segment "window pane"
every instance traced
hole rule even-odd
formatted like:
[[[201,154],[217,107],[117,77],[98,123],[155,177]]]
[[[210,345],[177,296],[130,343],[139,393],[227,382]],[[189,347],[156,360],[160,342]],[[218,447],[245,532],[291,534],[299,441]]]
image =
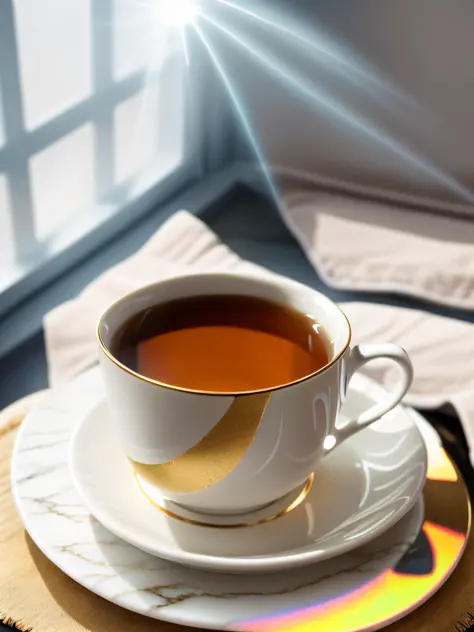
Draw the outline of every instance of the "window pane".
[[[27,128],[33,128],[91,94],[91,27],[90,0],[15,0],[15,9],[17,40],[20,64],[20,72],[26,123]]]
[[[117,106],[114,115],[114,131],[115,151],[114,155],[115,175],[115,183],[118,184],[151,166],[156,167],[157,174],[165,167],[174,164],[182,158],[184,126],[184,94],[183,65],[175,61],[166,65],[161,74],[159,82],[153,81],[141,92]]]
[[[113,0],[113,72],[115,78],[120,79],[140,69],[156,70],[160,68],[167,56],[176,52],[176,41],[168,36],[160,20],[156,7],[152,1],[130,0]]]
[[[9,193],[7,185],[7,179],[5,175],[0,173],[0,264],[10,263],[14,261],[15,250],[12,226],[11,207]]]
[[[126,210],[128,217],[145,212],[151,203],[144,195],[160,182],[166,183],[163,196],[171,194],[170,185],[183,186],[184,179],[169,177],[177,173],[191,178],[190,162],[197,159],[198,153],[193,151],[185,156],[183,139],[188,109],[185,105],[186,69],[182,39],[177,32],[161,38],[159,20],[149,20],[155,4],[146,0],[0,0],[2,33],[7,37],[0,38],[1,82],[6,77],[11,87],[0,95],[0,259],[10,261],[13,266],[4,266],[0,292],[10,284],[18,282],[35,267],[65,251],[100,226],[104,229],[95,233],[95,239],[111,237],[123,222],[114,223],[113,217]],[[17,244],[14,253],[12,223]],[[161,51],[157,58],[150,55],[150,51]],[[2,117],[2,95],[4,112],[9,116]]]
[[[125,101],[116,108],[114,116],[115,160],[115,182],[120,183],[152,163],[155,156],[158,143],[158,121],[159,117],[158,102],[158,88],[155,82],[148,89]]]
[[[113,5],[114,9],[113,30],[113,58],[114,62],[113,66],[115,78],[119,79],[137,70],[146,66],[147,52],[147,47],[143,39],[144,26],[137,12],[135,4],[130,0],[115,0]]]
[[[187,67],[183,56],[181,56],[165,66],[160,77],[160,112],[158,136],[158,152],[160,156],[174,157],[174,159],[182,159],[187,121],[185,116],[188,104],[186,91],[187,85]]]
[[[87,124],[67,136],[33,157],[30,161],[30,168],[34,214],[35,233],[38,239],[42,240],[58,231],[69,220],[94,203],[94,176],[93,129],[92,124]]]

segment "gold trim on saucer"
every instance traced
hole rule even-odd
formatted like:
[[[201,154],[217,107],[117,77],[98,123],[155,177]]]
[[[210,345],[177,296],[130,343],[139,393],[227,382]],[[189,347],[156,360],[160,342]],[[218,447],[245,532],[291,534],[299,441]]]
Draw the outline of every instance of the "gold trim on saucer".
[[[180,515],[167,509],[155,501],[146,493],[141,484],[138,475],[134,472],[135,481],[139,490],[148,502],[154,507],[169,517],[193,526],[221,529],[235,529],[248,527],[252,527],[268,523],[280,518],[288,514],[297,508],[306,499],[312,488],[314,480],[314,473],[309,476],[304,487],[297,497],[285,508],[274,515],[252,521],[228,524],[222,524],[197,520]]]

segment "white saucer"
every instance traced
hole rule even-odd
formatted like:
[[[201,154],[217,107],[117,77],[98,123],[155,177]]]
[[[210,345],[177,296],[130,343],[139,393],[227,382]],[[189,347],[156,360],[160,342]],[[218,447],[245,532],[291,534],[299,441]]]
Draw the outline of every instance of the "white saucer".
[[[17,437],[12,464],[12,491],[22,521],[35,544],[64,573],[94,593],[120,606],[153,618],[190,626],[246,632],[311,629],[328,629],[346,632],[365,629],[376,630],[401,617],[427,599],[446,579],[462,555],[469,532],[456,533],[456,525],[437,524],[436,517],[440,505],[420,530],[423,519],[423,503],[421,498],[412,510],[390,530],[357,550],[319,564],[265,576],[218,575],[190,569],[163,560],[143,552],[113,535],[91,516],[74,485],[68,464],[72,435],[76,427],[102,400],[102,387],[97,370],[93,370],[48,395],[24,421]],[[432,501],[450,494],[457,476],[432,428],[414,411],[406,408],[406,413],[418,424],[428,447],[431,476],[438,494],[428,496]],[[364,380],[367,389],[371,390],[372,381]],[[417,578],[420,564],[423,573]]]
[[[146,552],[183,565],[224,573],[266,573],[307,565],[333,557],[358,547],[385,531],[403,517],[416,501],[425,482],[427,462],[425,446],[417,427],[401,406],[383,419],[339,447],[318,465],[311,489],[300,505],[287,514],[272,520],[273,515],[279,516],[302,493],[302,489],[263,510],[243,515],[218,518],[188,511],[165,501],[152,488],[147,490],[157,505],[152,505],[138,488],[131,465],[123,452],[116,436],[105,403],[101,403],[90,412],[87,408],[79,420],[71,448],[71,469],[73,478],[86,505],[94,517],[115,535]],[[383,390],[362,378],[355,379],[345,410],[352,417],[384,396]],[[185,520],[171,517],[156,507],[160,506]],[[211,528],[195,525],[210,522],[217,525]],[[237,524],[240,528],[223,528]]]

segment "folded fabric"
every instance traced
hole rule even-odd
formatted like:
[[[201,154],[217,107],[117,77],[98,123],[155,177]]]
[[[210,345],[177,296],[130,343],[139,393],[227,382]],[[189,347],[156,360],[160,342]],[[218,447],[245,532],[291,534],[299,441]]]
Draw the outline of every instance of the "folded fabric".
[[[284,199],[283,219],[300,244],[306,255],[327,285],[342,289],[400,293],[435,302],[444,305],[468,309],[474,309],[474,220],[447,217],[437,214],[413,210],[392,204],[373,202],[353,196],[325,192],[313,184],[287,181],[282,188]]]
[[[97,361],[95,330],[98,316],[111,302],[126,293],[145,284],[176,275],[207,271],[232,271],[263,275],[274,275],[267,270],[240,258],[221,242],[207,226],[191,214],[181,211],[172,217],[134,256],[108,271],[96,280],[75,299],[60,306],[45,317],[45,331],[50,383],[54,386],[71,378]],[[354,342],[396,342],[407,350],[414,364],[416,378],[405,401],[419,408],[434,409],[451,404],[461,419],[472,453],[474,442],[474,327],[466,323],[413,310],[380,305],[357,303],[340,304],[352,323]],[[396,378],[396,368],[375,364],[370,364],[369,373],[389,388]]]

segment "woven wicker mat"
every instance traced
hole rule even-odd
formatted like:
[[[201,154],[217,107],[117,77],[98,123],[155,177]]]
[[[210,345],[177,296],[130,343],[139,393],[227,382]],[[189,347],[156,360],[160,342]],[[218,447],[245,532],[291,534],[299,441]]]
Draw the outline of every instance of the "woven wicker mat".
[[[10,490],[10,460],[15,434],[26,412],[44,393],[38,393],[16,403],[0,414],[0,617],[3,622],[24,631],[29,630],[37,632],[116,632],[121,629],[130,632],[179,632],[183,627],[153,620],[131,613],[104,600],[83,588],[63,574],[39,551],[26,534],[14,508]],[[459,566],[449,581],[433,598],[411,615],[388,628],[388,632],[454,632],[470,630],[474,620],[474,586],[474,540],[471,536],[466,553]]]

